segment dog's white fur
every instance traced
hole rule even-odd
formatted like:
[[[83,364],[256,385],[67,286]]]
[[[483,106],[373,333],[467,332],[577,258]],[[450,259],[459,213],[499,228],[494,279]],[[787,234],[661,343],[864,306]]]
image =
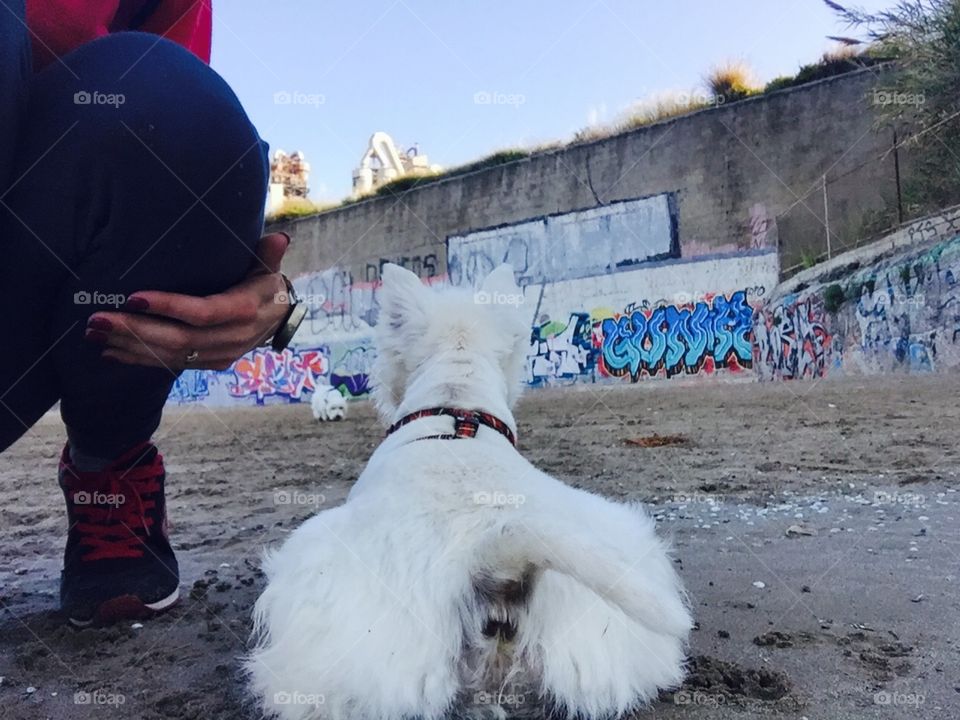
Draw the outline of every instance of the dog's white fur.
[[[622,714],[682,680],[685,642],[692,623],[680,583],[652,521],[638,506],[616,503],[559,482],[531,466],[499,432],[482,426],[474,440],[418,439],[453,431],[450,417],[425,417],[402,427],[381,442],[343,505],[310,518],[264,561],[268,584],[255,607],[255,625],[261,641],[246,661],[253,689],[267,714],[290,720],[392,720],[464,718],[544,717],[544,712],[512,708],[512,686],[560,715],[599,718]],[[514,306],[477,303],[471,291],[427,289],[411,272],[387,264],[380,296],[375,402],[386,425],[418,409],[441,406],[488,411],[516,429],[511,409],[519,394],[529,336],[528,322]],[[517,296],[511,269],[501,265],[483,283],[487,298]]]
[[[328,386],[318,386],[311,397],[311,409],[314,419],[320,422],[340,420],[344,419],[346,415],[346,402],[341,392],[335,388]]]

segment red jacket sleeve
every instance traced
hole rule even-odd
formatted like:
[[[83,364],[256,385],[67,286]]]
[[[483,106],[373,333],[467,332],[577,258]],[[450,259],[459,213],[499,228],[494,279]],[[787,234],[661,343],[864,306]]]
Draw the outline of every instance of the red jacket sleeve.
[[[116,31],[134,29],[161,35],[183,46],[208,63],[210,59],[212,24],[211,0],[161,0],[140,27],[117,27],[116,18],[130,15],[131,2],[127,0],[26,0],[27,24],[30,29],[35,69],[40,69],[55,59],[90,41]]]

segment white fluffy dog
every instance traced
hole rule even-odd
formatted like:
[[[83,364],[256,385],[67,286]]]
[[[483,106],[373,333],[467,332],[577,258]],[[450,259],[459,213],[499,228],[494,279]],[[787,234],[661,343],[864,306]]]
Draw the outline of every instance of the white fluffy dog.
[[[261,641],[246,661],[253,688],[267,715],[293,720],[447,720],[462,718],[612,717],[631,710],[682,679],[686,640],[692,623],[678,577],[651,520],[639,506],[620,504],[566,485],[536,469],[519,454],[510,440],[517,427],[511,410],[519,394],[530,330],[522,312],[498,300],[520,297],[509,266],[501,266],[486,279],[481,294],[458,289],[430,290],[411,272],[387,264],[381,289],[375,398],[382,419],[395,427],[376,450],[343,505],[310,518],[264,561],[268,583],[255,608],[255,625]],[[477,411],[457,421],[459,411]]]
[[[311,409],[314,419],[320,422],[342,420],[346,414],[346,402],[341,392],[335,388],[328,386],[318,386],[311,397]]]

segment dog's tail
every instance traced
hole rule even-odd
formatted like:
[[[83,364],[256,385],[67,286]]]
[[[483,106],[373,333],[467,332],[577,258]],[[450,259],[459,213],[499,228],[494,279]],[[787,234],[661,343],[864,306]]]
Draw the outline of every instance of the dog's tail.
[[[643,534],[631,548],[632,555],[625,554],[622,549],[604,540],[600,535],[581,528],[560,527],[558,522],[527,517],[520,521],[509,521],[498,528],[489,538],[481,554],[485,572],[493,576],[515,575],[532,566],[561,573],[576,580],[653,632],[681,636],[689,632],[693,623],[679,581],[666,555],[666,548],[651,531]]]

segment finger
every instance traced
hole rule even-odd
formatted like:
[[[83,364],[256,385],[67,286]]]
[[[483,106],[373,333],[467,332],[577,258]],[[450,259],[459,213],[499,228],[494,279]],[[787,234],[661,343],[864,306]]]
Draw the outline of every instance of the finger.
[[[158,291],[139,291],[127,298],[125,309],[157,316],[171,318],[196,327],[207,327],[234,322],[247,322],[256,317],[256,300],[245,294],[227,292],[202,297]]]
[[[176,369],[171,367],[154,356],[135,353],[116,348],[109,348],[101,354],[101,358],[108,361],[117,361],[125,364],[152,367],[158,367],[176,372]]]
[[[138,352],[141,345],[162,358],[178,360],[194,351],[202,351],[206,357],[237,357],[245,352],[255,341],[247,327],[230,325],[200,329],[173,320],[121,313],[98,313],[90,317],[85,335],[89,342],[123,348]]]
[[[186,353],[175,352],[167,348],[150,346],[134,338],[114,333],[108,335],[100,331],[88,330],[85,334],[85,339],[88,343],[103,347],[105,356],[110,357],[116,354],[123,357],[124,361],[133,360],[136,364],[167,368],[172,371],[178,370],[180,366],[185,364]]]
[[[187,362],[185,357],[174,358],[170,357],[164,358],[142,345],[132,348],[108,346],[101,354],[102,359],[115,360],[127,364],[163,368],[174,373],[180,372],[185,369],[226,370],[232,366],[234,361],[230,358],[220,357],[205,358],[201,355],[195,361]]]
[[[281,265],[283,257],[291,242],[290,236],[285,233],[273,233],[260,239],[256,253],[257,259],[250,274],[268,274],[280,272]]]

